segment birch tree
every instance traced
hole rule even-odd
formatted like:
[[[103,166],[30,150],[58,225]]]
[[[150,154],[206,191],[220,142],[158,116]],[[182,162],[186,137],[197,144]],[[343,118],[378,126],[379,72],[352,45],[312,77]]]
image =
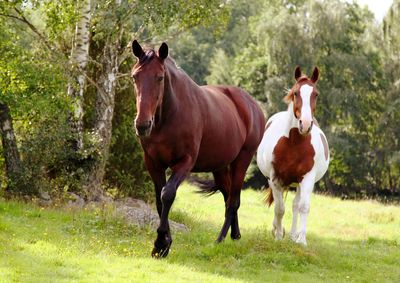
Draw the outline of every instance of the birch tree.
[[[9,182],[8,187],[12,187],[20,182],[22,170],[20,157],[17,146],[12,120],[10,113],[10,109],[6,103],[0,103],[0,131],[6,168],[6,174]]]
[[[90,32],[91,8],[91,0],[83,0],[78,7],[79,11],[79,19],[76,25],[73,47],[72,47],[70,59],[70,67],[71,75],[68,82],[68,95],[72,98],[73,106],[73,111],[70,119],[72,135],[73,135],[73,148],[80,151],[83,147],[83,104],[84,92],[86,81],[86,69],[89,58]]]

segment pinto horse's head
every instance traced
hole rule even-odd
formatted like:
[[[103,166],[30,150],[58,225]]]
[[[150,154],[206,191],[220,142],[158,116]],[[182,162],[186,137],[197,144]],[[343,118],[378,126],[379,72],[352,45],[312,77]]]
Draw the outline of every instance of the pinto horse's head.
[[[144,51],[138,42],[135,39],[132,43],[132,51],[138,60],[132,69],[131,76],[135,82],[136,103],[137,109],[137,114],[135,120],[136,135],[141,136],[149,136],[154,125],[157,111],[161,111],[161,104],[163,99],[165,71],[164,61],[168,55],[168,47],[166,43],[162,43],[157,53],[153,49]]]
[[[319,76],[319,71],[317,67],[314,68],[312,76],[310,78],[306,76],[301,74],[301,70],[298,65],[295,70],[295,78],[296,82],[284,100],[288,103],[293,102],[293,112],[295,117],[298,121],[298,127],[300,134],[305,135],[310,134],[313,124],[313,120],[316,104],[318,93],[316,86]]]

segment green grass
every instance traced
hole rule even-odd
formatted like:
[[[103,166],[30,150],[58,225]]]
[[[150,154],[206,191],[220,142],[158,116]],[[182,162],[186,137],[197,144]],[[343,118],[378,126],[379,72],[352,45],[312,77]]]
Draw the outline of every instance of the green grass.
[[[190,232],[173,233],[174,241],[170,255],[165,260],[155,260],[149,257],[156,232],[151,229],[138,229],[117,218],[112,208],[95,211],[72,211],[64,209],[43,209],[33,205],[11,202],[0,201],[0,282],[234,282],[400,282],[400,207],[384,205],[368,201],[343,201],[328,197],[313,195],[308,230],[308,247],[297,246],[286,238],[280,242],[273,240],[270,232],[274,209],[268,209],[263,202],[263,193],[248,190],[242,192],[242,204],[238,214],[243,238],[234,242],[229,239],[218,245],[214,243],[223,221],[223,200],[220,194],[205,198],[195,193],[191,187],[184,185],[179,190],[171,215],[172,219],[183,222],[190,228]],[[284,222],[288,232],[291,224],[291,203],[294,195],[289,193],[286,202],[287,209]]]

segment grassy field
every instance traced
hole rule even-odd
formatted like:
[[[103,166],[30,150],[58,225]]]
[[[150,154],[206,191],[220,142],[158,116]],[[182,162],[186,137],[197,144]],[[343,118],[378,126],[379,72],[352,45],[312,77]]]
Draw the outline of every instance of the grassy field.
[[[156,232],[151,229],[138,229],[115,217],[112,209],[93,211],[75,211],[54,208],[46,209],[21,203],[0,201],[0,282],[268,282],[400,282],[400,207],[384,205],[368,201],[347,201],[316,195],[312,198],[308,229],[308,247],[297,246],[286,238],[280,242],[274,242],[270,231],[274,209],[265,207],[262,193],[249,190],[242,192],[242,204],[239,211],[242,239],[234,242],[228,239],[220,245],[213,244],[223,222],[223,200],[220,194],[205,198],[195,193],[190,186],[184,185],[179,190],[170,218],[184,223],[190,228],[190,232],[173,233],[174,243],[167,259],[155,260],[149,257]],[[287,232],[291,221],[291,203],[294,195],[289,193],[286,201],[287,211],[284,220]]]

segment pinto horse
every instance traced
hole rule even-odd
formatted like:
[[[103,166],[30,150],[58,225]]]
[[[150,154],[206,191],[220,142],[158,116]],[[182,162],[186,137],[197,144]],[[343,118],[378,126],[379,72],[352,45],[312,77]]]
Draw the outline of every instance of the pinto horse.
[[[168,218],[169,211],[176,195],[177,188],[190,172],[212,172],[216,184],[209,190],[220,190],[224,197],[226,209],[225,220],[216,242],[221,242],[226,236],[228,229],[231,228],[231,239],[237,239],[241,237],[239,228],[237,211],[240,204],[240,193],[247,168],[262,138],[265,125],[263,112],[251,96],[241,89],[229,86],[198,86],[182,69],[178,68],[172,59],[168,57],[168,47],[166,43],[162,43],[157,52],[151,49],[144,51],[136,39],[132,43],[132,50],[138,61],[134,66],[131,74],[135,82],[137,114],[135,121],[135,128],[144,152],[144,161],[155,187],[157,209],[160,219],[157,235],[152,252],[153,257],[167,257],[172,241]],[[165,171],[169,167],[172,172],[167,182]]]
[[[288,106],[287,111],[276,113],[267,122],[264,135],[257,153],[257,164],[264,176],[268,177],[269,187],[267,201],[270,206],[275,199],[273,227],[273,234],[276,240],[281,240],[284,235],[282,220],[285,210],[283,199],[283,190],[295,184],[297,188],[292,208],[293,216],[290,238],[297,243],[306,245],[306,231],[307,219],[310,207],[310,197],[315,183],[320,180],[327,170],[329,163],[329,150],[326,138],[316,121],[314,115],[318,93],[316,87],[320,71],[315,67],[311,79],[301,74],[300,66],[295,69],[295,78],[296,82],[284,99]],[[300,216],[300,231],[297,230],[298,213]]]

